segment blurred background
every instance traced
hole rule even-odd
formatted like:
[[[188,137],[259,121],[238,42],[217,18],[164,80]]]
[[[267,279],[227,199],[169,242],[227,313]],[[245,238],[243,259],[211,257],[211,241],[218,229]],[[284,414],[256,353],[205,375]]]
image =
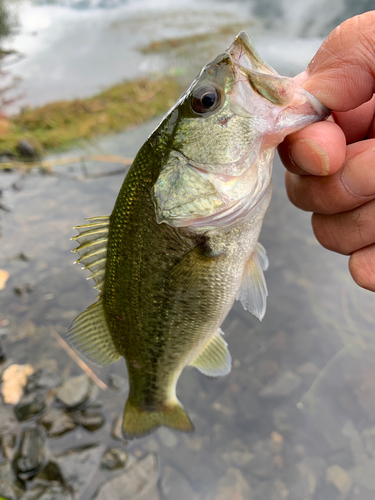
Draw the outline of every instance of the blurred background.
[[[86,217],[109,214],[129,164],[146,138],[204,64],[226,48],[241,29],[247,29],[260,55],[282,75],[294,76],[305,68],[328,33],[345,19],[374,8],[371,0],[254,0],[213,2],[188,0],[65,0],[58,1],[0,0],[0,369],[2,376],[0,407],[0,498],[29,500],[46,499],[229,500],[371,500],[375,493],[375,408],[374,295],[354,285],[347,270],[347,258],[321,249],[310,228],[310,215],[293,208],[285,195],[283,167],[277,158],[274,167],[274,195],[260,237],[271,261],[266,277],[269,293],[266,316],[261,323],[236,303],[222,326],[234,361],[231,374],[221,379],[209,379],[188,367],[179,380],[178,395],[195,424],[195,434],[185,435],[163,428],[140,440],[125,442],[119,430],[128,387],[124,360],[103,369],[81,362],[66,343],[66,331],[73,319],[96,299],[86,273],[73,265],[74,227]]]

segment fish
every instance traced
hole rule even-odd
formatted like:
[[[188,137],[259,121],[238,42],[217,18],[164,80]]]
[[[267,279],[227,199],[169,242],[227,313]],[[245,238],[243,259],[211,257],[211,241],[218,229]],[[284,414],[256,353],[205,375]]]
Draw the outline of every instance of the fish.
[[[71,343],[89,360],[100,365],[107,365],[123,357],[126,362],[129,380],[129,392],[125,407],[122,432],[126,439],[139,438],[163,426],[186,432],[193,431],[193,424],[176,394],[177,382],[185,366],[193,366],[208,377],[224,376],[231,371],[231,357],[221,326],[236,299],[249,311],[261,320],[266,310],[267,288],[263,272],[269,267],[266,251],[258,241],[263,219],[271,197],[272,187],[271,178],[273,157],[277,146],[286,135],[327,117],[330,111],[291,78],[281,76],[258,56],[247,33],[242,30],[226,51],[207,64],[141,147],[122,185],[111,215],[88,218],[84,224],[75,227],[79,234],[73,238],[80,244],[74,251],[79,254],[78,262],[89,270],[99,292],[97,300],[75,319],[68,332]]]

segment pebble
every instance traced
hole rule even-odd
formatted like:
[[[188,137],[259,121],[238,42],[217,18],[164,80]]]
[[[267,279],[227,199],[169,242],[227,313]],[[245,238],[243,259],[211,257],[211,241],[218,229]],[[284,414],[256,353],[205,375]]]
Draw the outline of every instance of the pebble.
[[[50,389],[58,386],[61,381],[61,377],[59,373],[53,370],[49,369],[39,369],[34,373],[28,377],[26,391],[30,393],[38,389]]]
[[[2,375],[2,386],[1,390],[4,402],[7,404],[12,404],[14,405],[18,403],[23,393],[25,387],[27,383],[27,377],[34,373],[34,369],[30,364],[24,365],[12,364],[5,369]]]
[[[23,395],[20,400],[14,409],[16,415],[19,421],[24,421],[30,419],[44,410],[46,406],[45,400],[43,394],[39,392]]]
[[[13,465],[18,476],[22,479],[26,479],[33,476],[41,469],[45,466],[48,456],[47,439],[45,431],[43,428],[38,427],[36,428],[24,429],[22,433],[20,444],[13,461]]]
[[[128,380],[116,374],[110,374],[108,377],[108,383],[111,389],[115,390],[116,391],[125,392],[128,388]]]
[[[19,500],[25,491],[25,487],[23,483],[17,479],[16,475],[10,462],[4,462],[0,464],[0,497],[1,497],[7,500]]]
[[[249,484],[239,469],[230,468],[226,473],[219,481],[216,489],[216,493],[214,497],[215,500],[227,500],[231,499],[240,500],[249,500],[251,497],[251,488]],[[263,500],[266,498],[265,496]]]
[[[197,497],[195,493],[186,477],[180,472],[176,469],[172,467],[166,466],[163,471],[160,482],[160,488],[162,493],[165,500],[193,500]]]
[[[260,484],[253,492],[253,497],[252,495],[251,500],[287,500],[289,496],[289,491],[284,483],[278,479],[273,480],[265,481]],[[301,496],[299,500],[301,500]]]
[[[123,419],[122,417],[118,415],[114,417],[111,428],[111,435],[113,439],[121,441],[125,441],[124,440],[122,433],[122,425]]]
[[[3,455],[6,459],[10,460],[13,458],[15,443],[16,445],[16,435],[12,434],[5,434],[1,436],[1,450]]]
[[[287,370],[279,374],[274,381],[267,384],[258,394],[263,398],[285,397],[289,395],[295,391],[301,385],[302,381],[301,377],[289,370]]]
[[[176,436],[174,432],[164,427],[160,427],[157,432],[159,440],[160,440],[161,444],[168,448],[174,448],[177,446],[178,442],[178,437]]]
[[[57,437],[62,435],[76,428],[78,424],[73,420],[72,416],[61,409],[50,409],[47,413],[40,418],[38,422],[44,426],[47,430],[48,436],[53,437]]]
[[[157,488],[158,470],[157,461],[155,455],[149,454],[144,458],[137,462],[124,472],[110,479],[101,486],[93,500],[159,500],[160,496]]]
[[[76,424],[80,425],[89,431],[94,432],[101,428],[105,424],[105,419],[103,415],[99,412],[94,412],[85,411],[81,412],[76,412],[73,414],[73,418]]]
[[[18,142],[17,147],[17,149],[19,153],[22,157],[30,158],[35,158],[37,157],[37,153],[34,146],[26,139],[22,139]]]
[[[370,459],[361,465],[356,468],[353,473],[353,477],[355,481],[369,490],[375,490],[375,459]]]
[[[54,461],[58,466],[64,479],[65,483],[69,484],[77,498],[81,498],[83,493],[91,482],[96,473],[105,448],[104,446],[90,445],[72,449],[54,458]]]
[[[50,486],[45,486],[37,485],[32,489],[27,492],[22,498],[22,500],[72,500],[72,497],[68,491],[61,486],[54,485]]]
[[[69,408],[77,408],[95,399],[97,392],[97,387],[89,377],[85,374],[67,379],[57,390],[56,396],[59,401]]]
[[[352,479],[348,472],[338,465],[333,465],[327,469],[326,474],[326,480],[334,485],[341,494],[346,494],[350,489],[352,485]],[[374,468],[371,473],[374,475]]]
[[[109,470],[113,470],[123,468],[126,464],[128,457],[128,453],[118,448],[108,448],[104,454],[101,459],[100,466],[101,468]]]

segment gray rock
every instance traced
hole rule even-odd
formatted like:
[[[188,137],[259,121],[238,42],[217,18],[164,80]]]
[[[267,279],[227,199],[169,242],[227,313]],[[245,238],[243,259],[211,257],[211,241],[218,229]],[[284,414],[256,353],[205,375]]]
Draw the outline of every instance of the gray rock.
[[[40,418],[38,422],[46,428],[47,432],[50,437],[57,437],[62,435],[76,428],[78,424],[73,420],[72,416],[61,409],[50,409],[47,413]]]
[[[104,454],[101,459],[100,466],[101,468],[109,470],[113,470],[123,468],[127,461],[128,457],[128,453],[118,448],[108,448]]]
[[[22,500],[72,500],[72,497],[68,491],[61,486],[55,486],[57,485],[49,486],[45,486],[37,485],[32,489],[27,492],[22,498]]]
[[[195,493],[186,477],[180,472],[172,467],[166,466],[163,471],[160,481],[160,488],[162,493],[165,500],[192,500],[197,497]]]
[[[260,397],[266,398],[285,397],[289,395],[295,391],[301,385],[302,381],[301,377],[289,370],[287,370],[279,374],[276,379],[265,386],[259,393]]]
[[[94,496],[94,500],[159,500],[160,498],[157,486],[157,481],[158,477],[157,470],[157,461],[155,455],[149,454],[143,459],[135,464],[124,472],[112,478],[103,484],[99,489],[96,495]]]
[[[80,412],[76,412],[72,415],[75,422],[91,432],[93,432],[101,428],[105,424],[105,419],[103,415],[99,412],[85,411]]]
[[[157,430],[158,437],[160,441],[165,447],[170,448],[174,448],[177,446],[178,442],[178,438],[173,431],[164,427],[162,427]]]
[[[6,459],[10,460],[13,458],[15,443],[16,445],[16,435],[12,434],[3,434],[1,437],[1,450],[3,455]]]
[[[39,369],[34,373],[30,377],[29,375],[26,388],[26,392],[30,393],[38,389],[50,389],[58,386],[61,381],[61,377],[59,373],[53,370],[47,368],[45,369]]]
[[[348,472],[338,465],[333,465],[327,469],[326,474],[326,478],[327,482],[332,483],[341,494],[346,494],[350,489],[352,485],[352,479]],[[372,469],[372,475],[374,475],[374,469]]]
[[[104,451],[104,446],[90,445],[72,449],[54,458],[54,462],[58,465],[65,483],[69,485],[75,494],[76,497],[80,498],[83,493],[91,482],[96,473],[99,466],[100,460]]]
[[[44,397],[40,392],[37,392],[29,394],[23,395],[18,403],[14,408],[14,411],[19,421],[25,421],[30,419],[36,415],[40,413],[45,409],[46,405]]]
[[[264,481],[254,490],[252,500],[284,500],[288,499],[289,493],[287,488],[285,484],[278,479],[273,479],[275,480]]]
[[[19,424],[15,418],[13,409],[11,406],[3,404],[0,399],[0,435],[7,434],[13,432],[17,433],[20,424]]]
[[[20,155],[26,158],[35,158],[38,156],[34,146],[26,139],[22,139],[18,142],[17,147],[17,149]]]
[[[60,469],[56,463],[50,461],[38,474],[34,476],[33,480],[37,483],[41,483],[42,485],[46,483],[52,483],[50,482],[57,483],[64,485],[64,479],[62,476]]]
[[[227,500],[231,499],[242,500],[251,500],[253,499],[251,488],[249,484],[246,480],[242,473],[239,469],[230,468],[223,477],[219,480],[214,500]],[[269,497],[264,497],[264,500]]]
[[[95,399],[98,391],[97,387],[87,375],[84,374],[79,376],[70,378],[63,383],[58,389],[55,396],[66,406],[69,408],[77,408],[86,404]]]
[[[46,434],[44,428],[36,428],[24,429],[21,438],[20,444],[13,461],[14,468],[18,476],[22,479],[26,479],[33,476],[44,467],[47,462],[48,455],[47,440]]]
[[[351,451],[353,459],[355,465],[359,465],[367,460],[367,455],[365,451],[361,436],[351,421],[347,421],[345,425],[343,426],[341,430],[344,436],[346,436],[349,440],[349,444]]]
[[[0,496],[8,500],[18,500],[24,494],[25,488],[22,482],[18,480],[15,474],[10,462],[5,462],[0,464]]]
[[[286,486],[289,490],[288,500],[299,500],[303,497],[303,500],[312,500],[317,486],[317,478],[314,472],[306,462],[301,462],[293,466],[289,467],[285,474],[286,482]]]
[[[108,383],[111,389],[122,392],[123,394],[128,388],[128,380],[116,374],[110,374],[108,378]]]
[[[353,471],[353,478],[355,481],[369,490],[375,490],[375,459],[370,459],[372,460],[368,460]]]

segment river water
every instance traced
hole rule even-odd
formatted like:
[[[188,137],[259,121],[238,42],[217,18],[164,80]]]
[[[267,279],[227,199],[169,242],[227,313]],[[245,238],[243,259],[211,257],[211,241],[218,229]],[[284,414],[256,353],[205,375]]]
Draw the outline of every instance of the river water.
[[[375,406],[374,295],[354,285],[347,270],[347,258],[329,252],[319,246],[310,229],[310,216],[291,206],[285,194],[282,165],[277,158],[274,168],[274,193],[260,237],[271,261],[266,277],[269,293],[267,312],[261,323],[236,303],[222,326],[234,361],[232,372],[225,378],[209,379],[190,368],[185,370],[178,384],[178,395],[195,424],[195,434],[187,435],[161,430],[148,437],[121,445],[137,458],[153,451],[157,455],[161,477],[172,469],[184,489],[187,485],[198,499],[302,500],[371,499],[375,490]],[[215,37],[186,51],[143,55],[136,48],[154,40],[199,33],[241,23],[250,32],[261,55],[282,74],[293,74],[303,70],[332,24],[353,13],[349,2],[336,2],[326,11],[314,2],[317,15],[311,18],[312,2],[293,12],[294,2],[232,3],[181,2],[177,8],[167,1],[156,5],[151,2],[70,2],[19,4],[20,32],[10,43],[25,56],[8,67],[23,78],[21,88],[25,96],[20,104],[40,104],[57,99],[88,95],[111,83],[142,74],[175,73],[191,81],[198,68],[227,45],[232,35]],[[8,361],[57,368],[65,377],[82,373],[50,333],[54,330],[63,337],[73,318],[96,299],[85,272],[73,265],[73,227],[86,217],[110,213],[125,173],[108,174],[114,167],[102,162],[60,169],[55,175],[2,173],[0,177],[4,204],[12,210],[1,213],[0,267],[11,274],[6,287],[1,293],[0,326]],[[127,389],[101,391],[99,397],[107,422],[95,435],[81,430],[50,441],[52,452],[93,441],[120,446],[111,436],[112,422],[123,410]],[[66,156],[95,153],[133,157],[157,121],[114,136],[101,138],[82,149],[69,151]],[[104,382],[112,373],[127,378],[125,365],[122,359],[109,367],[93,369]],[[81,497],[88,500],[109,474],[100,471]],[[164,499],[178,499],[164,491]]]

